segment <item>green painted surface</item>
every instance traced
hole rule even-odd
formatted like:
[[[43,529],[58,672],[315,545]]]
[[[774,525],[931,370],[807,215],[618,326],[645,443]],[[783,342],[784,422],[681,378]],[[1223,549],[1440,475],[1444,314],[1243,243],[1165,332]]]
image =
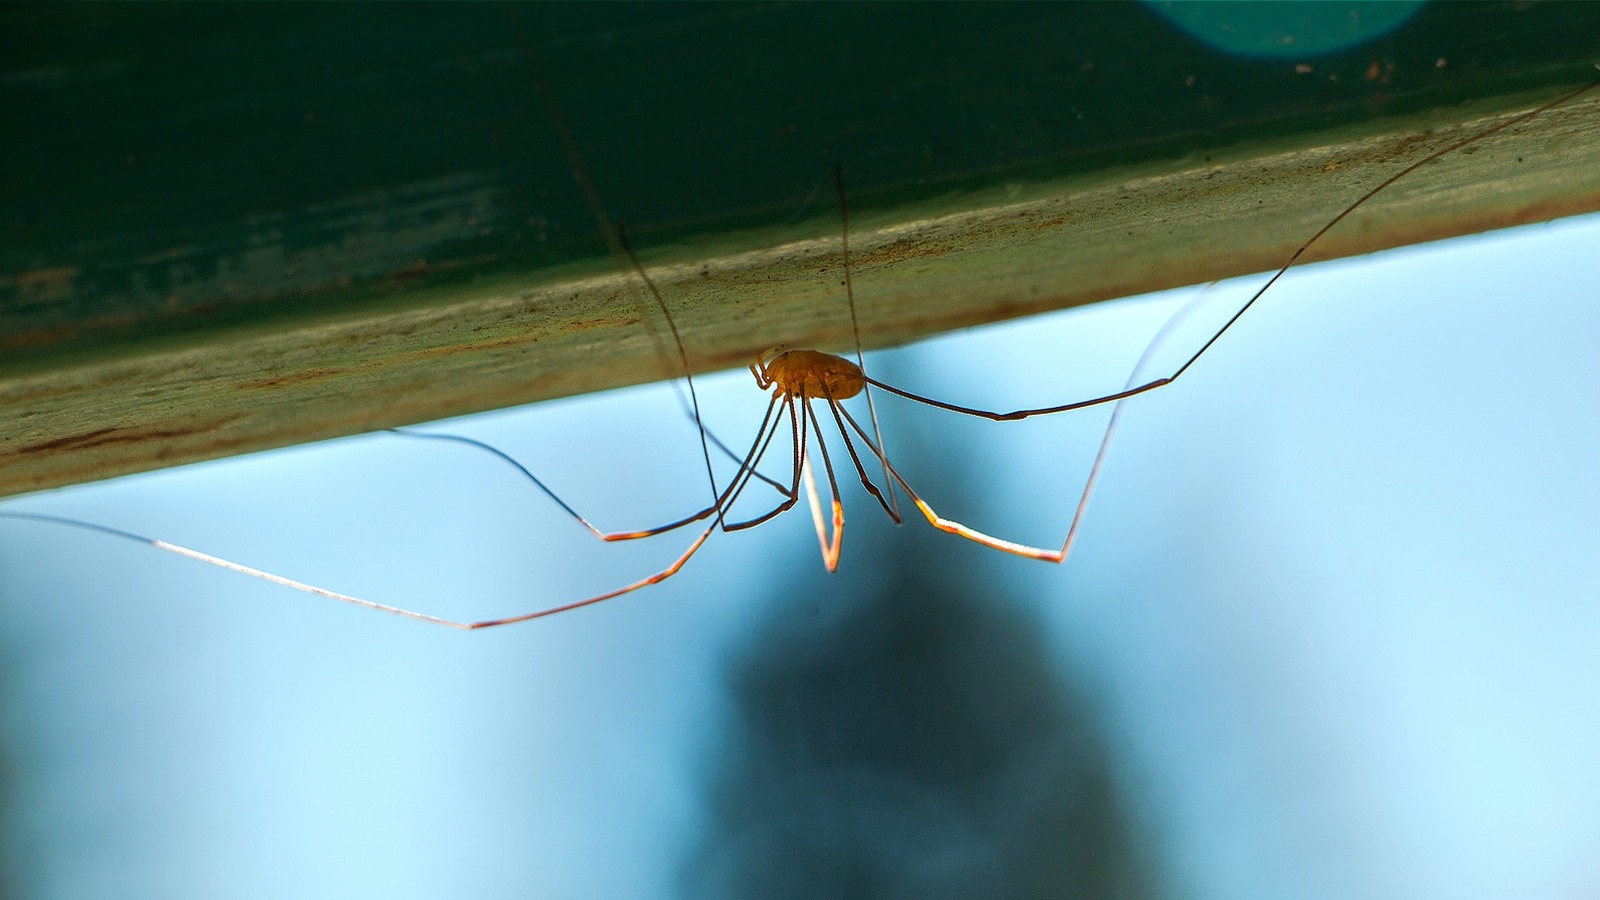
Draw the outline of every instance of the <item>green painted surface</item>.
[[[0,199],[0,407],[11,425],[0,439],[0,494],[663,376],[633,285],[615,269],[538,86],[542,67],[609,218],[624,217],[649,264],[687,267],[664,278],[697,366],[737,365],[756,343],[837,343],[839,299],[829,267],[839,224],[828,173],[844,162],[861,239],[867,341],[880,345],[960,325],[1270,266],[1380,173],[1404,164],[1399,136],[1530,104],[1586,80],[1600,52],[1600,10],[1585,4],[1444,4],[1393,17],[1394,32],[1329,55],[1230,56],[1173,25],[1156,6],[1134,4],[992,5],[90,5],[0,7]],[[1558,165],[1488,196],[1471,214],[1349,236],[1334,254],[1591,208],[1600,190],[1578,178],[1589,131],[1563,144],[1506,144]],[[1254,33],[1257,45],[1293,47],[1294,6],[1217,3],[1190,29]],[[1331,157],[1320,169],[1281,155],[1389,136],[1363,169]],[[1272,217],[1199,188],[1223,161],[1241,191],[1266,190]],[[1032,202],[1032,231],[1007,230],[1006,204]],[[1317,8],[1377,20],[1374,6]],[[1508,164],[1459,171],[1503,179]],[[1186,171],[1188,188],[1159,180]],[[1102,277],[1118,254],[1131,265]]]

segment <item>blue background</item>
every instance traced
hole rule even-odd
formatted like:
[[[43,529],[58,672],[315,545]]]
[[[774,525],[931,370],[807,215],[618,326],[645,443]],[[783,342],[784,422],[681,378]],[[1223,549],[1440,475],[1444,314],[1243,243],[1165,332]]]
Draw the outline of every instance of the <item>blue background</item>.
[[[1593,262],[1600,224],[1593,217],[1294,270],[1179,383],[1129,405],[1075,556],[1061,567],[1005,557],[911,522],[891,535],[874,505],[853,487],[842,571],[826,576],[803,508],[749,534],[717,535],[677,578],[632,596],[539,622],[468,635],[319,600],[124,542],[49,526],[0,521],[0,658],[10,879],[28,897],[421,896],[672,897],[711,891],[697,862],[726,841],[711,801],[741,749],[740,673],[781,645],[829,647],[826,626],[885,588],[885,572],[906,561],[935,578],[979,583],[988,603],[1025,622],[1096,733],[1137,867],[1164,897],[1418,897],[1590,896],[1600,890],[1600,301]],[[139,531],[339,590],[446,616],[481,617],[529,611],[620,584],[671,560],[689,536],[665,536],[638,548],[597,544],[496,461],[450,446],[374,435],[10,500],[5,509],[47,511]],[[661,522],[703,500],[694,439],[668,388],[652,386],[441,424],[513,452],[605,528]],[[978,528],[1049,546],[1064,534],[1104,413],[998,426],[885,402],[890,452],[929,500]],[[1007,408],[1065,401],[1119,386],[1148,336],[1193,289],[955,334],[867,359],[880,378],[952,401]],[[747,442],[764,400],[743,372],[698,379],[712,425],[733,444]],[[1178,355],[1261,280],[1224,282],[1165,356]]]

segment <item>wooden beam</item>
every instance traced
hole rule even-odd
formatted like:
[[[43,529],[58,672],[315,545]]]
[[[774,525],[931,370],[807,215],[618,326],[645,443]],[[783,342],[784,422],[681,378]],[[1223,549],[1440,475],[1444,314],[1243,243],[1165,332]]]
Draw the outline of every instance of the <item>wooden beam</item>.
[[[850,172],[854,274],[865,343],[881,347],[964,326],[1271,268],[1362,192],[1426,153],[1590,79],[1600,32],[1588,7],[1442,7],[1348,51],[1247,60],[1191,38],[1145,7],[825,7],[424,7],[381,7],[382,24],[357,7],[7,7],[0,29],[36,38],[0,87],[14,138],[0,151],[10,228],[0,259],[0,496],[675,375],[664,326],[634,275],[616,267],[561,146],[570,136],[602,200],[625,214],[698,372],[742,365],[773,344],[841,349],[848,341],[831,170],[841,160]],[[1600,98],[1584,97],[1418,171],[1330,233],[1309,257],[1328,258],[1600,209]],[[567,122],[546,114],[540,69]]]

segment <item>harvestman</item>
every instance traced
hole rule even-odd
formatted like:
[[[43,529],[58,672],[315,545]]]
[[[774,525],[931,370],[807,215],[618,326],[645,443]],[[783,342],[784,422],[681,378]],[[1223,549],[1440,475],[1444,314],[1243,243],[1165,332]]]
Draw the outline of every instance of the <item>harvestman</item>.
[[[759,388],[772,391],[763,419],[748,450],[741,456],[731,451],[702,425],[681,338],[661,295],[619,228],[622,249],[667,321],[690,389],[690,414],[698,427],[713,501],[699,511],[666,524],[634,531],[604,532],[593,525],[514,458],[487,444],[459,435],[396,431],[405,436],[463,443],[495,455],[511,465],[574,520],[600,540],[610,542],[646,538],[710,519],[685,550],[664,569],[621,587],[591,597],[531,613],[477,622],[459,622],[321,588],[165,541],[95,523],[46,514],[0,511],[0,517],[70,526],[125,539],[307,593],[405,617],[464,630],[482,629],[530,620],[601,602],[661,582],[678,572],[716,530],[735,531],[755,527],[793,508],[804,486],[827,569],[835,570],[842,547],[844,517],[839,485],[813,402],[822,402],[836,426],[859,480],[896,524],[901,521],[893,486],[899,485],[933,527],[1007,553],[1057,563],[1067,560],[1082,522],[1122,408],[1122,401],[1173,383],[1186,372],[1328,231],[1380,192],[1421,167],[1600,87],[1600,80],[1447,146],[1403,168],[1362,195],[1311,236],[1223,325],[1169,375],[1141,382],[1140,373],[1154,351],[1194,302],[1175,313],[1150,340],[1124,388],[1110,394],[1054,406],[998,412],[938,401],[879,381],[864,372],[850,270],[848,213],[841,167],[836,173],[842,224],[842,262],[857,360],[812,350],[774,348],[763,353],[749,366]],[[998,421],[1012,421],[1115,403],[1064,541],[1059,549],[1034,547],[989,535],[939,515],[901,476],[884,451],[870,392],[873,387],[938,409]],[[731,522],[727,514],[751,481],[763,480],[784,498],[760,516]],[[791,478],[787,487],[761,474],[756,469],[786,422],[792,443]],[[812,471],[808,441],[814,434],[830,490],[831,521],[824,515]],[[729,484],[718,490],[709,458],[711,445],[740,464]],[[873,426],[871,435],[840,402],[865,393]],[[854,443],[859,439],[883,471],[886,491],[873,482]]]

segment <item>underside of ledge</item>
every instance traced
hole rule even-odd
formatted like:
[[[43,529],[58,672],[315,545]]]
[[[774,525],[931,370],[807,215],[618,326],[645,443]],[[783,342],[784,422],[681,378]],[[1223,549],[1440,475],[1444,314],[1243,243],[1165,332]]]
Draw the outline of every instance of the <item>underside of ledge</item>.
[[[1591,80],[1600,29],[1586,4],[1508,8],[1458,4],[1424,11],[1386,36],[1332,55],[1250,59],[1217,51],[1140,5],[965,7],[918,13],[904,7],[385,7],[386,30],[345,6],[186,7],[9,6],[0,29],[35,38],[0,84],[13,130],[0,159],[11,218],[0,270],[0,496],[675,376],[665,319],[604,238],[605,222],[623,216],[698,373],[742,365],[774,344],[842,350],[849,343],[834,165],[848,172],[854,293],[869,349],[997,320],[1274,268],[1360,194],[1421,157]],[[1600,209],[1600,90],[1421,168],[1327,234],[1305,258],[1332,258]],[[1509,52],[1503,35],[1514,31],[1533,48]]]

